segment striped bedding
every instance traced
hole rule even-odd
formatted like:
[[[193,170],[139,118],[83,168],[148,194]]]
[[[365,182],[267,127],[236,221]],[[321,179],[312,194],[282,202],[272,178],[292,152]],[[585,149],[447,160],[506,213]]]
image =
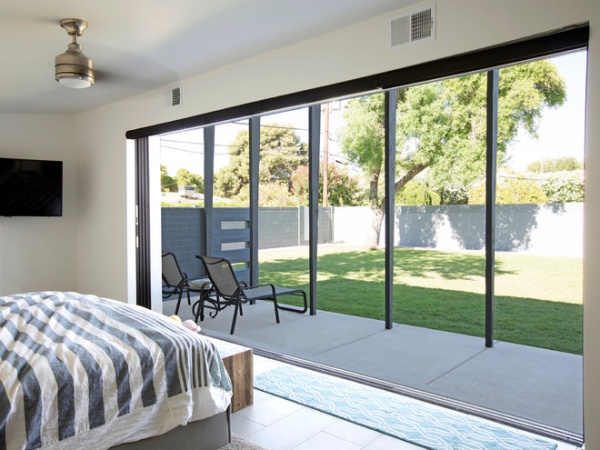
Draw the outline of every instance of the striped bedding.
[[[218,352],[212,343],[164,316],[143,308],[95,296],[64,292],[40,292],[0,297],[0,450],[28,449],[106,449],[121,443],[129,442],[164,433],[178,426],[225,411],[231,400],[231,384]]]

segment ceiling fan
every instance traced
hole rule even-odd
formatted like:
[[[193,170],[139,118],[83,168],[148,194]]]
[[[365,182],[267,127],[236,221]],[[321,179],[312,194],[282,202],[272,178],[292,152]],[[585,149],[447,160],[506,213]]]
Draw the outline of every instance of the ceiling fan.
[[[66,30],[69,36],[72,36],[73,40],[68,46],[66,52],[55,57],[55,79],[62,85],[67,87],[80,89],[89,87],[95,83],[95,77],[92,60],[83,54],[81,47],[77,42],[77,37],[82,35],[83,31],[87,28],[88,24],[86,20],[69,18],[60,21],[60,26]]]

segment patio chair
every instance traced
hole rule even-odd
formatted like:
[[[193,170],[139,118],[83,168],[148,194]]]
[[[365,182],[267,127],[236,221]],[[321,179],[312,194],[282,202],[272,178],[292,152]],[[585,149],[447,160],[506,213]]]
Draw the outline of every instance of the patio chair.
[[[162,265],[163,293],[163,299],[174,295],[178,295],[177,306],[176,304],[175,315],[178,314],[183,293],[186,292],[188,303],[191,306],[190,293],[198,293],[201,297],[207,295],[211,288],[210,279],[204,278],[189,280],[186,273],[182,272],[174,254],[170,252],[165,252],[162,256]]]
[[[253,303],[257,300],[264,300],[273,301],[275,314],[276,322],[280,324],[279,313],[279,309],[302,313],[306,312],[307,306],[306,294],[302,289],[297,289],[280,287],[269,284],[250,286],[243,282],[238,281],[230,262],[224,258],[205,256],[195,256],[201,260],[212,285],[217,298],[216,301],[222,309],[230,305],[235,307],[234,313],[230,330],[230,334],[234,334],[235,327],[238,313],[243,316],[242,303]],[[304,308],[302,309],[278,305],[278,298],[283,295],[295,295],[302,296],[304,301]],[[196,321],[200,312],[197,310]]]

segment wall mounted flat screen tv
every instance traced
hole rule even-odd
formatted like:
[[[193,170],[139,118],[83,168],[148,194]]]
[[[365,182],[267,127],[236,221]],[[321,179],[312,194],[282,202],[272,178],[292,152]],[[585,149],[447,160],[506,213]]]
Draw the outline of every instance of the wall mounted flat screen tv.
[[[0,216],[62,216],[63,165],[63,161],[36,160],[26,159],[0,158]]]

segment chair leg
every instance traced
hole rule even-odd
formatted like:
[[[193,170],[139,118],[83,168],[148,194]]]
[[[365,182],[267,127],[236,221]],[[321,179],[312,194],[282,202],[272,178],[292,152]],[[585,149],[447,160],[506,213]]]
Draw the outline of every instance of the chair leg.
[[[198,313],[202,322],[204,319],[204,306],[206,297],[203,290],[200,295],[199,302],[199,309]],[[196,318],[196,323],[197,321],[197,316]]]
[[[202,289],[200,293],[200,315],[201,321],[203,321],[205,316],[204,311],[205,302],[209,299],[210,293],[210,289]]]
[[[184,291],[180,290],[179,291],[178,299],[175,311],[175,315],[177,315],[179,311],[181,301],[183,292]]]
[[[241,309],[241,304],[240,302],[236,302],[233,319],[232,318],[232,323],[230,333],[232,335],[234,334],[234,330],[235,328],[237,318],[238,310]]]
[[[192,309],[193,315],[194,313],[195,322],[198,323],[198,321],[199,317],[203,322],[204,318],[204,297],[201,296],[197,302],[193,305]]]
[[[273,301],[275,313],[276,321],[276,323],[280,323],[279,313],[279,309],[276,296],[274,296]]]

